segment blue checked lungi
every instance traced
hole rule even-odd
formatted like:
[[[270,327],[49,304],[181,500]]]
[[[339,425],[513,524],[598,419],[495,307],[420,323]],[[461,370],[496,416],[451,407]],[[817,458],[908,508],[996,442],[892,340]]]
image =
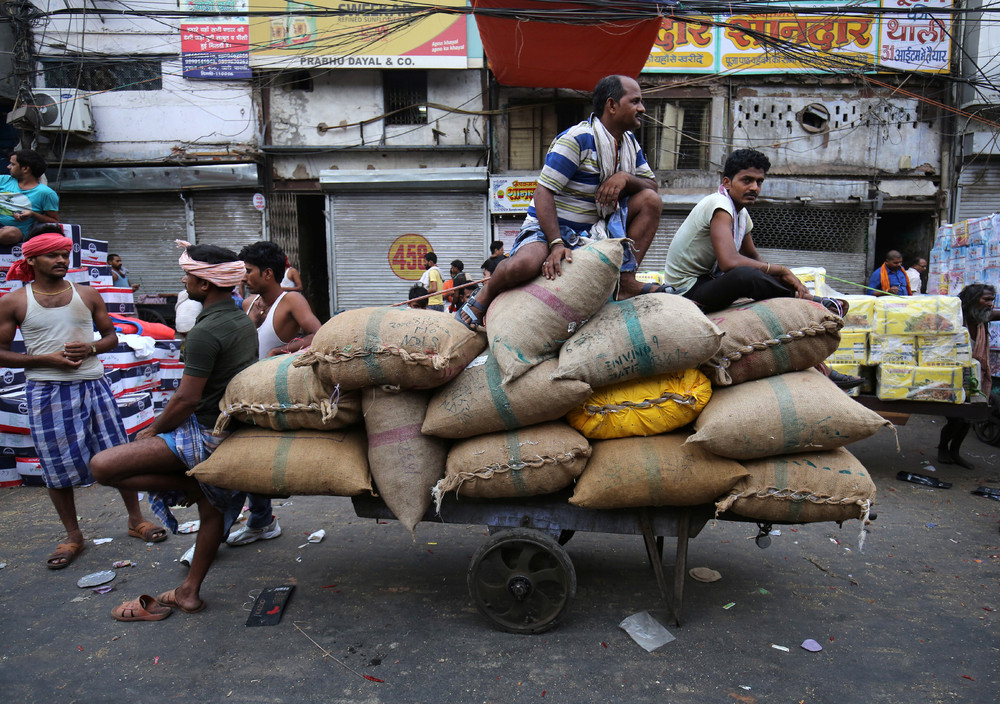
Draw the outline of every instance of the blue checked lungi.
[[[30,410],[29,427],[47,487],[58,489],[94,484],[89,464],[92,457],[100,451],[129,442],[115,399],[105,377],[93,380],[73,381],[27,381],[26,394]]]
[[[619,206],[616,210],[608,219],[607,223],[608,239],[623,239],[627,238],[626,227],[628,214],[627,197],[619,199]],[[578,248],[592,241],[589,237],[589,231],[576,231],[565,225],[560,225],[560,234],[565,246],[570,250]],[[538,242],[547,243],[547,239],[541,229],[536,227],[531,227],[522,230],[516,238],[511,249],[511,256],[523,245],[532,242]],[[638,265],[630,242],[624,241],[623,246],[624,254],[623,261],[620,271],[625,272],[635,271]]]
[[[216,434],[209,428],[200,424],[197,419],[193,414],[172,432],[160,435],[179,459],[189,470],[206,460],[224,439],[232,433],[225,431]],[[168,507],[181,504],[187,499],[187,492],[177,491],[149,492],[149,501],[151,510],[170,531],[176,534],[178,530],[178,522]],[[240,492],[218,488],[198,482],[201,489],[212,505],[223,513]]]

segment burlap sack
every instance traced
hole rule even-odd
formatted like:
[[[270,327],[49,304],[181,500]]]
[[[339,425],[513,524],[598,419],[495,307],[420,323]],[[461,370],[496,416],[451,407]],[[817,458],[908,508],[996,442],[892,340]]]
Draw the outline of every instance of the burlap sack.
[[[318,495],[353,496],[372,490],[367,455],[368,445],[364,431],[356,428],[332,431],[308,430],[279,431],[259,428],[237,430],[224,440],[210,457],[186,474],[212,486],[267,495]]]
[[[231,380],[219,405],[221,413],[215,427],[218,432],[228,427],[231,417],[246,423],[277,430],[309,429],[332,430],[352,425],[360,419],[360,397],[355,393],[341,393],[336,389],[331,396],[314,373],[312,367],[298,367],[293,365],[299,355],[282,355],[262,360],[242,371]]]
[[[871,436],[883,428],[892,428],[891,423],[852,399],[820,372],[813,370],[805,370],[717,389],[695,423],[696,433],[689,437],[688,443],[700,445],[713,453],[735,459],[752,459],[810,451],[834,449]]]
[[[715,384],[725,386],[793,371],[807,369],[822,362],[838,348],[842,320],[818,303],[794,298],[776,298],[734,307],[708,315],[724,334],[720,351],[700,368]]]
[[[423,433],[448,438],[465,438],[503,430],[511,430],[560,418],[569,410],[583,401],[591,392],[590,386],[584,382],[575,380],[552,380],[552,375],[558,365],[554,359],[543,362],[508,384],[502,383],[500,369],[494,357],[487,353],[478,357],[454,379],[435,393],[429,404],[423,427]]]
[[[448,447],[447,441],[421,434],[421,430],[430,391],[407,391],[392,393],[375,387],[360,391],[368,440],[368,455],[371,473],[379,493],[386,504],[401,523],[412,533],[431,504],[431,489],[444,473]]]
[[[637,296],[620,302],[609,301],[561,347],[556,377],[584,380],[595,389],[636,379],[694,368],[710,359],[720,349],[722,333],[692,302],[681,296],[657,293]]]
[[[583,470],[591,453],[590,445],[585,438],[563,422],[551,422],[510,431],[493,433],[456,442],[448,454],[445,477],[434,487],[433,492],[439,510],[444,494],[451,490],[466,496],[482,498],[524,497],[550,493],[568,486]]]
[[[844,448],[832,450],[745,461],[741,463],[750,475],[734,486],[731,491],[717,502],[717,513],[728,510],[743,517],[764,521],[799,523],[846,520],[860,518],[867,522],[871,504],[875,497],[876,488],[866,470],[854,456]]]
[[[685,506],[711,503],[731,489],[747,472],[735,461],[715,456],[702,448],[684,444],[687,435],[681,431],[644,438],[629,438],[595,441],[590,462],[578,480],[570,503],[581,507],[602,509],[653,506]]]
[[[712,386],[707,377],[695,368],[617,384],[597,390],[580,405],[567,413],[567,422],[589,439],[608,439],[662,434],[684,426],[695,419],[712,397]]]
[[[543,361],[557,356],[562,345],[580,325],[600,309],[611,295],[618,282],[623,256],[623,240],[607,239],[572,250],[572,262],[563,264],[561,275],[551,281],[541,276],[522,286],[502,293],[490,304],[485,321],[490,347],[502,372],[502,382],[508,383]]]
[[[323,325],[315,335],[309,349],[294,363],[298,366],[312,365],[328,391],[339,384],[342,392],[370,386],[390,385],[406,389],[432,388],[443,384],[455,376],[486,347],[485,336],[471,331],[454,317],[437,311],[386,307],[371,307],[347,311],[336,316]]]

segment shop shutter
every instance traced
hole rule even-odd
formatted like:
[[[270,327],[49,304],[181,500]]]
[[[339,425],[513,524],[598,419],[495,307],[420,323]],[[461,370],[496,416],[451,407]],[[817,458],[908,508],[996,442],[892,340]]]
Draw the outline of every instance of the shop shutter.
[[[990,215],[995,212],[1000,212],[1000,162],[992,161],[987,161],[970,165],[964,167],[959,179],[960,191],[956,219],[958,221]]]
[[[255,209],[252,202],[253,192],[249,191],[192,192],[185,197],[192,199],[197,244],[211,244],[227,248],[237,253],[246,245],[261,240],[263,236],[263,213]]]
[[[406,300],[408,291],[422,272],[423,268],[406,271],[415,277],[409,280],[397,276],[390,265],[388,255],[391,243],[404,234],[418,234],[427,239],[438,258],[438,264],[444,278],[448,278],[449,263],[456,258],[464,261],[466,273],[479,274],[478,267],[488,255],[486,197],[483,193],[434,192],[426,193],[335,194],[330,196],[334,260],[333,311],[376,305],[389,305]]]
[[[140,284],[139,294],[178,293],[182,288],[181,278],[184,274],[176,263],[181,251],[174,243],[174,239],[186,239],[185,211],[183,202],[177,193],[152,193],[132,194],[110,193],[66,193],[60,195],[60,217],[63,222],[79,224],[85,237],[109,241],[109,251],[119,254],[130,273],[130,282]]]

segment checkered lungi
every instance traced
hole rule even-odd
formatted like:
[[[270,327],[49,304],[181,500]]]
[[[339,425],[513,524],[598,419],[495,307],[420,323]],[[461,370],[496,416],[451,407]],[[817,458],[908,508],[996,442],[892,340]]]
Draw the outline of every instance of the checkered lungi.
[[[175,454],[189,470],[206,460],[230,432],[226,431],[216,434],[209,428],[200,424],[193,414],[171,433]],[[168,507],[178,505],[187,499],[187,493],[179,491],[149,492],[149,501],[152,512],[156,515],[167,529],[176,534],[178,530],[178,522]],[[212,505],[223,513],[239,492],[206,485],[199,481],[199,486]]]
[[[109,384],[103,377],[94,380],[74,381],[27,381],[26,392],[30,411],[29,427],[47,487],[57,489],[88,485],[94,483],[89,464],[92,457],[98,452],[128,442],[123,422]]]

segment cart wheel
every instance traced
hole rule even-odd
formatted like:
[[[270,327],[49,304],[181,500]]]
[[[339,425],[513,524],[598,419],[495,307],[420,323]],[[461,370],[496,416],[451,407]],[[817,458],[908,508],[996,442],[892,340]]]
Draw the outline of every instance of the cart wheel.
[[[166,324],[166,320],[163,315],[154,309],[143,306],[137,306],[137,316],[141,321]]]
[[[541,633],[555,626],[564,613],[575,594],[576,584],[575,570],[567,553],[554,539],[543,533],[529,529],[518,528],[501,531],[489,538],[474,554],[467,576],[469,592],[478,610],[500,630],[513,633],[528,634]]]

